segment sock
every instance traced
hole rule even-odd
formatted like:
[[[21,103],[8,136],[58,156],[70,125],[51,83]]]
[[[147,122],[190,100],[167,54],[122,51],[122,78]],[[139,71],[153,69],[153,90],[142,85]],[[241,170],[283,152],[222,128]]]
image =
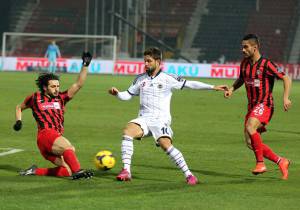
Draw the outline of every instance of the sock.
[[[268,159],[274,162],[274,163],[278,163],[280,159],[280,157],[271,150],[266,144],[262,144],[263,148],[263,156]]]
[[[256,157],[256,162],[264,162],[263,155],[263,151],[262,140],[260,134],[256,132],[257,133],[255,133],[251,135],[250,136],[251,140],[251,144]]]
[[[133,138],[129,136],[125,135],[122,138],[121,150],[122,156],[122,162],[124,165],[124,169],[126,169],[130,174],[131,172],[131,161],[134,149],[133,144]]]
[[[60,166],[62,167],[50,168],[37,168],[35,172],[36,175],[41,176],[54,176],[61,177],[70,176],[69,172],[68,172],[67,168]]]
[[[185,176],[187,177],[192,174],[187,165],[181,152],[173,146],[170,146],[167,150],[166,152],[167,154],[170,158],[176,165],[179,169],[181,169]]]
[[[80,164],[76,156],[74,151],[70,149],[68,149],[64,151],[63,154],[64,161],[67,163],[70,168],[72,172],[73,173],[74,173],[80,170]]]

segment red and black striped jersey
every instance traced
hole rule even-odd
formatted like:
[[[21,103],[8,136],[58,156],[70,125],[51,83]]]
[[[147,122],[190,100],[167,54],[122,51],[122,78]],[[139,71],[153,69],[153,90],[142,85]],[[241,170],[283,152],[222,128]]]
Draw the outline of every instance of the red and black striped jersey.
[[[65,106],[68,101],[72,99],[67,95],[67,91],[63,92],[60,92],[58,96],[53,98],[50,98],[44,95],[39,92],[36,92],[29,96],[24,100],[24,104],[28,107],[32,109],[32,113],[37,123],[38,129],[39,130],[45,129],[49,128],[54,129],[60,133],[63,134],[64,130],[64,118]]]
[[[258,104],[263,103],[269,107],[274,107],[272,92],[275,78],[278,79],[282,79],[285,74],[284,72],[280,71],[278,67],[270,60],[266,58],[262,57],[254,64],[251,64],[249,59],[245,59],[241,62],[240,69],[240,79],[242,79],[245,84],[247,94],[248,102],[248,109],[252,108]]]

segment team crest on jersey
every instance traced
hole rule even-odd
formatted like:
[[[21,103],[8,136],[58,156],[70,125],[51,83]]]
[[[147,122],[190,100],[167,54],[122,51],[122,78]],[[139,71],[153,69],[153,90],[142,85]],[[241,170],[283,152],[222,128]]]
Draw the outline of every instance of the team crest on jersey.
[[[156,86],[160,89],[164,88],[163,87],[163,85],[162,84],[158,84],[158,86]]]
[[[145,87],[146,82],[144,82],[140,85],[143,87]]]

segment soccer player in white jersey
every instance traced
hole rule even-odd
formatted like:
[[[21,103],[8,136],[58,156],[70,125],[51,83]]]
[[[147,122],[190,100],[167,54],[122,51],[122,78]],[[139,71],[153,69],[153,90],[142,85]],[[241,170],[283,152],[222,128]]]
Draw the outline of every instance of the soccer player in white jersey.
[[[189,185],[194,185],[199,182],[189,169],[181,152],[172,145],[172,139],[173,133],[171,127],[170,103],[173,90],[187,88],[195,89],[218,90],[226,90],[227,86],[223,85],[215,86],[196,81],[189,81],[176,76],[169,75],[161,70],[162,52],[157,48],[149,48],[144,53],[144,60],[146,72],[137,76],[127,91],[121,92],[113,86],[109,91],[109,93],[116,96],[121,100],[129,100],[134,96],[140,96],[140,110],[137,118],[130,121],[124,129],[123,134],[121,147],[122,159],[124,166],[121,172],[116,178],[121,181],[131,181],[131,161],[133,153],[133,139],[139,139],[148,136],[152,136],[156,142],[156,144],[162,148],[184,174]]]

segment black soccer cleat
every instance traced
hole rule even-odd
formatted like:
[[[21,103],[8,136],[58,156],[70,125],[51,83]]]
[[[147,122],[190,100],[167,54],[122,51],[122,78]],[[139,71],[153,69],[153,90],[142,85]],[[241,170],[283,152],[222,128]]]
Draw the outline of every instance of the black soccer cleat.
[[[37,167],[36,165],[32,165],[30,168],[23,170],[22,169],[19,173],[19,175],[24,176],[33,175],[37,175],[35,174]]]
[[[83,178],[88,179],[92,178],[94,174],[91,170],[87,170],[81,169],[79,171],[72,174],[72,180],[75,180]]]

